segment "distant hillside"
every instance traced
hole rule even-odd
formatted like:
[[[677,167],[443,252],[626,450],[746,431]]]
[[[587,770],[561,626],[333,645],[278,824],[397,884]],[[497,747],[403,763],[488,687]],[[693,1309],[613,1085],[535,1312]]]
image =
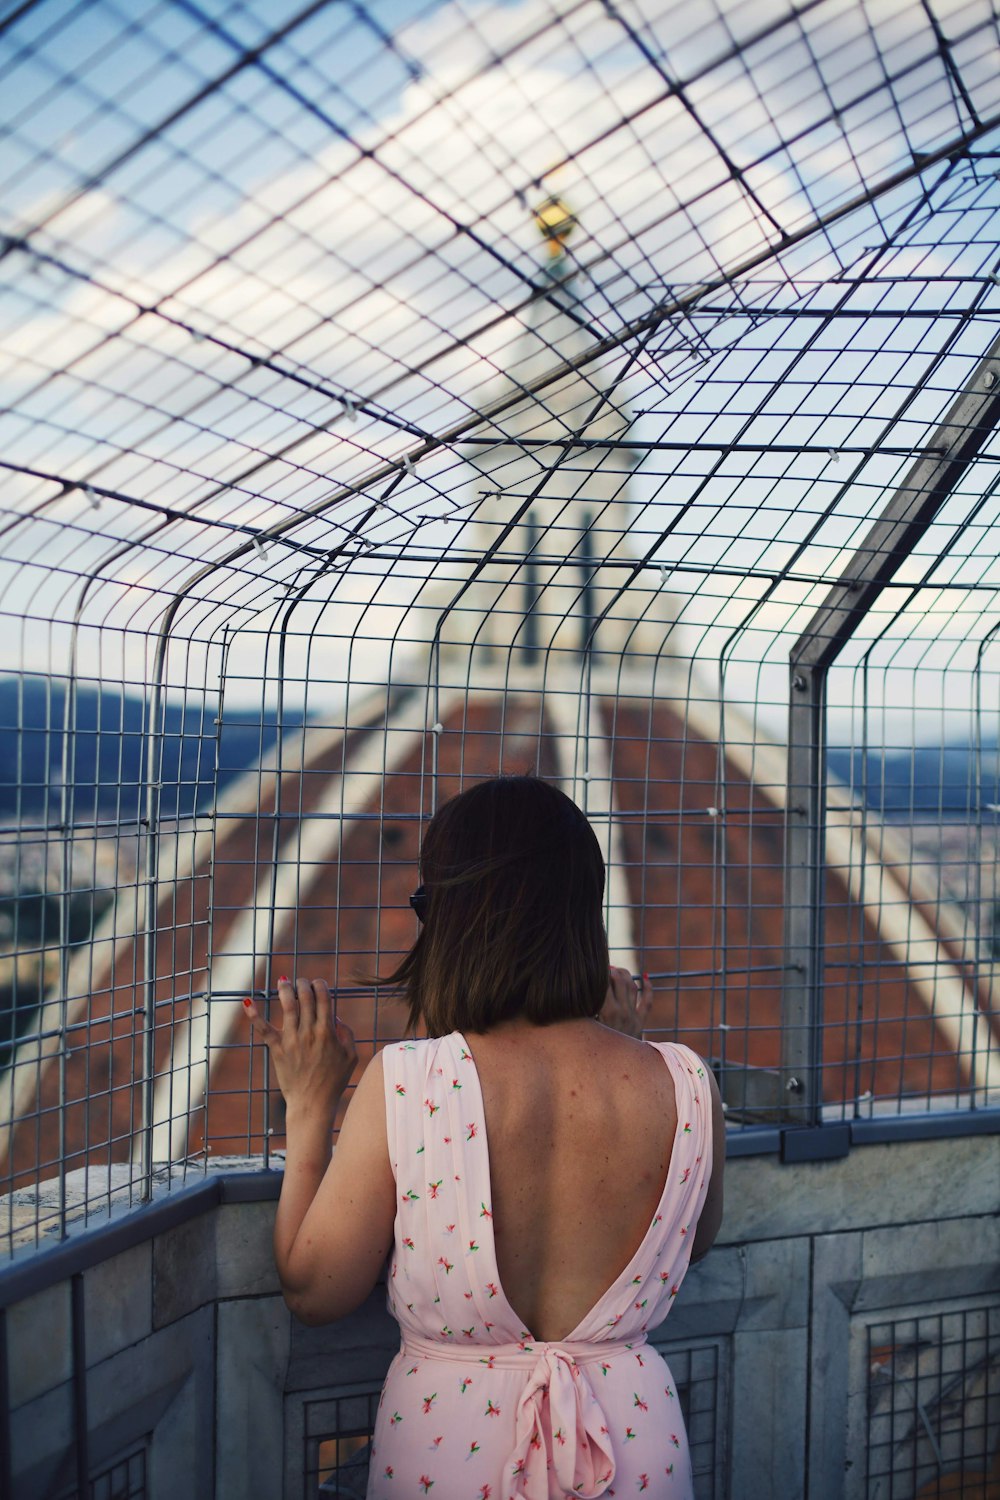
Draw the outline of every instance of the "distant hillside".
[[[83,686],[76,691],[75,730],[70,737],[69,760],[74,821],[112,816],[127,824],[144,815],[149,703],[144,698],[115,690]],[[168,702],[164,715],[161,810],[164,816],[186,816],[210,802],[218,789],[256,761],[276,739],[275,713],[226,713],[220,726],[215,723],[217,704],[192,699]],[[0,820],[17,817],[53,823],[59,819],[64,743],[65,685],[40,678],[0,681]],[[288,728],[302,722],[302,713],[284,715]]]
[[[992,740],[982,751],[983,789],[977,790],[974,748],[963,744],[868,751],[866,779],[864,757],[861,751],[835,746],[827,752],[830,774],[853,789],[859,802],[865,785],[869,808],[890,817],[972,817],[980,803],[1000,805],[997,742]],[[126,824],[144,816],[148,701],[138,695],[110,688],[84,686],[77,689],[75,728],[70,747],[73,817],[77,822],[112,817]],[[274,710],[227,712],[216,726],[217,703],[190,698],[167,702],[163,745],[161,809],[165,817],[186,816],[209,805],[219,789],[256,761],[277,737]],[[62,774],[65,685],[42,678],[0,681],[0,820],[59,821]],[[302,723],[302,713],[285,713],[286,728]]]
[[[981,787],[978,783],[975,747],[966,744],[922,745],[911,749],[869,750],[865,756],[860,750],[832,747],[828,752],[828,768],[832,775],[852,789],[858,803],[864,794],[869,808],[891,818],[944,816],[956,820],[974,817],[981,806],[1000,805],[1000,780],[997,741],[992,741],[981,748]]]

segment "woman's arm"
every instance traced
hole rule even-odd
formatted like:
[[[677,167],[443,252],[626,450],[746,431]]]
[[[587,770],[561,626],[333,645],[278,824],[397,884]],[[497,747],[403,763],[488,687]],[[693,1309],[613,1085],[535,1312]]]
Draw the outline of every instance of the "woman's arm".
[[[723,1186],[726,1146],[725,1118],[717,1082],[706,1062],[704,1068],[710,1087],[712,1100],[712,1171],[705,1201],[697,1225],[691,1257],[691,1264],[702,1259],[708,1252],[716,1238],[723,1218]]]
[[[391,1244],[395,1211],[395,1185],[388,1153],[381,1059],[376,1057],[365,1072],[345,1117],[336,1151],[331,1155],[331,1138],[337,1107],[358,1060],[352,1032],[334,1018],[328,987],[322,982],[297,981],[296,987],[283,978],[277,987],[284,1020],[281,1031],[261,1019],[251,1001],[246,1006],[248,1017],[269,1051],[286,1104],[286,1161],[274,1232],[275,1260],[287,1304],[306,1323],[329,1322],[354,1310],[372,1290]]]
[[[366,1068],[351,1100],[331,1160],[306,1207],[292,1242],[279,1246],[279,1222],[275,1227],[276,1258],[286,1303],[302,1322],[315,1325],[333,1321],[354,1311],[372,1291],[392,1245],[396,1205],[395,1182],[388,1153],[382,1059],[378,1054]],[[291,1228],[296,1201],[291,1197],[282,1233]],[[286,1175],[294,1139],[289,1129]],[[303,1155],[309,1148],[308,1138],[302,1137]],[[286,1201],[283,1190],[278,1214]]]

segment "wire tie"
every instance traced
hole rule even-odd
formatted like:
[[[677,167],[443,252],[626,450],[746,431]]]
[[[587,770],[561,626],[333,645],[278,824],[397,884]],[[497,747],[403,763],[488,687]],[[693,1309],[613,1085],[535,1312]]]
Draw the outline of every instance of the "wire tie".
[[[731,1023],[718,1022],[716,1025],[716,1029],[723,1032],[730,1032],[733,1028]]]
[[[267,548],[259,535],[252,536],[252,543],[258,557],[261,561],[265,561],[267,557]]]
[[[836,449],[830,448],[828,451],[828,455],[829,461],[833,464],[839,464],[840,456]]]
[[[431,732],[436,735],[441,735],[444,731],[444,725],[440,722],[435,722],[431,727]]]
[[[354,424],[357,420],[357,410],[356,405],[353,399],[345,394],[341,398],[342,403],[346,414],[349,420]]]
[[[714,806],[710,806],[706,808],[707,817],[711,818],[715,818],[719,817],[720,813],[718,808]]]
[[[669,578],[669,574],[668,570],[665,566],[661,566],[659,570],[660,580],[660,585],[661,587],[665,586]]]
[[[101,496],[94,491],[91,487],[85,484],[78,485],[81,493],[86,497],[92,509],[99,510],[101,503]]]
[[[407,474],[412,476],[414,472],[414,468],[412,460],[408,454],[404,454],[402,460],[402,465]]]

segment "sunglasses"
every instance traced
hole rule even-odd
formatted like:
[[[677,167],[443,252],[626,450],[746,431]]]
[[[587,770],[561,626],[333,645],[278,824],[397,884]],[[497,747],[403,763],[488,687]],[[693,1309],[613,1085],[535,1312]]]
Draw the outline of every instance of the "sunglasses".
[[[421,923],[425,922],[429,898],[424,885],[422,883],[409,898],[409,904]]]

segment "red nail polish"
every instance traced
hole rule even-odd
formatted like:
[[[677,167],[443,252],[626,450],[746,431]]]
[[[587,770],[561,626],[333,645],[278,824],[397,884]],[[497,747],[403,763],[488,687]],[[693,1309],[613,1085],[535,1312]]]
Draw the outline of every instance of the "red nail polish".
[[[279,976],[278,983],[289,983],[288,976]]]
[[[643,980],[648,980],[649,976],[648,972],[644,972],[642,976]]]
[[[242,1002],[244,1006],[248,1008],[251,1006],[252,1002],[249,998],[245,998]]]

